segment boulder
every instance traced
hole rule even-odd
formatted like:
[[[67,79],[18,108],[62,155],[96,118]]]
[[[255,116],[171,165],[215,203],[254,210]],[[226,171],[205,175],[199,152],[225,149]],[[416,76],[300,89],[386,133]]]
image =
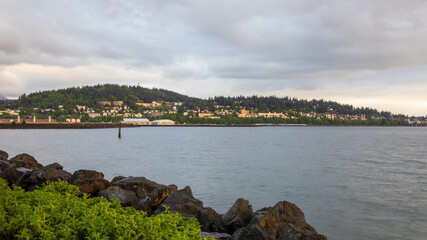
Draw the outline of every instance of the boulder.
[[[246,226],[251,220],[253,216],[253,212],[252,207],[249,203],[249,201],[241,198],[240,198],[236,200],[236,201],[230,209],[222,216],[222,220],[224,221],[225,225],[227,228],[227,232],[232,233],[238,229]]]
[[[0,160],[4,160],[7,161],[8,157],[8,153],[7,153],[4,151],[0,150]]]
[[[212,232],[224,232],[226,231],[226,227],[220,215],[213,209],[209,207],[204,207],[198,212],[197,217],[198,220],[201,226],[201,230],[203,231]]]
[[[70,182],[72,175],[71,173],[66,171],[62,169],[52,168],[49,168],[45,169],[46,173],[45,177],[45,181],[55,181],[62,180],[68,182]]]
[[[37,162],[35,158],[30,155],[23,153],[24,154],[20,154],[10,159],[9,161],[14,168],[19,168],[21,167],[31,169],[33,170],[38,169],[43,169],[43,166]]]
[[[23,174],[19,179],[16,184],[17,185],[21,187],[27,191],[32,191],[36,189],[39,185],[43,184],[46,180],[46,173],[44,170],[36,169],[37,170],[28,171]]]
[[[138,211],[139,210],[146,212],[148,216],[151,216],[153,213],[152,209],[142,200],[141,200],[137,203],[139,204],[135,207]]]
[[[0,160],[0,171],[2,171],[10,167],[10,163],[8,161],[4,160]]]
[[[231,235],[230,235],[226,233],[210,232],[203,232],[203,231],[200,233],[202,237],[207,238],[209,237],[214,239],[223,240],[231,240]]]
[[[193,217],[197,218],[201,226],[202,231],[211,232],[222,232],[225,230],[225,226],[220,216],[214,209],[210,208],[203,208],[203,202],[197,199],[193,196],[191,188],[187,186],[179,191],[173,193],[167,197],[163,203],[156,209],[155,214],[157,214],[163,211],[168,207],[170,212],[176,212],[184,216],[189,217]]]
[[[113,183],[122,179],[127,178],[123,176],[117,176],[113,178],[111,182],[112,185]]]
[[[12,164],[11,166],[1,172],[1,177],[5,179],[10,183],[8,184],[13,184],[18,185],[18,183],[20,179],[23,175],[32,171],[32,169],[25,168],[21,167],[19,168],[15,168]]]
[[[0,164],[2,169],[1,177],[7,180],[11,184],[20,185],[18,184],[23,182],[19,179],[25,175],[25,178],[29,177],[29,172],[36,170],[42,170],[43,166],[36,161],[34,157],[24,153],[25,154],[20,154],[7,161],[2,160]]]
[[[81,194],[85,193],[89,194],[94,195],[100,191],[105,189],[109,186],[109,182],[108,181],[104,179],[104,177],[103,173],[91,170],[79,170],[75,172],[74,172],[71,178],[70,183],[75,185],[79,187],[80,191]]]
[[[47,172],[53,169],[59,170],[63,170],[63,166],[60,164],[56,162],[55,163],[49,164],[44,167],[44,168]]]
[[[174,185],[166,186],[149,180],[144,177],[127,177],[116,181],[111,185],[117,186],[123,189],[132,191],[136,193],[137,198],[143,201],[150,207],[156,207],[166,199],[168,195],[176,191],[177,187]]]
[[[197,217],[198,213],[203,207],[203,202],[199,200],[194,198],[191,188],[187,185],[186,187],[169,195],[160,206],[156,208],[155,215],[165,210],[165,207],[168,207],[170,211],[174,213],[177,212],[184,216],[189,217]]]
[[[115,186],[111,186],[99,192],[98,191],[98,196],[103,197],[109,200],[116,198],[118,199],[121,205],[125,207],[129,206],[133,207],[137,207],[138,203],[138,200],[135,193],[133,191],[122,189],[119,187]]]
[[[277,203],[273,208],[264,208],[255,212],[254,216],[250,222],[246,227],[238,229],[232,236],[232,239],[237,240],[243,239],[250,240],[266,239],[271,240],[281,239],[302,240],[326,240],[326,237],[316,232],[305,220],[303,212],[294,204],[284,201]]]

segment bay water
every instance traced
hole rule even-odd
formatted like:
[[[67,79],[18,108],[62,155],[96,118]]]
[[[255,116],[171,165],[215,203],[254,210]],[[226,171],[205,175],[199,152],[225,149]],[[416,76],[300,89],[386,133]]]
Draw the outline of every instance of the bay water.
[[[286,200],[294,203],[302,209],[308,222],[320,233],[332,239],[427,239],[427,128],[403,127],[142,127],[122,129],[122,139],[117,138],[117,129],[65,130],[0,130],[0,149],[9,153],[10,157],[24,152],[33,156],[43,165],[58,162],[63,165],[65,170],[72,172],[79,169],[93,169],[104,173],[106,179],[110,180],[115,176],[142,176],[162,184],[175,184],[180,188],[191,186],[194,196],[222,214],[240,197],[249,200],[255,210]]]

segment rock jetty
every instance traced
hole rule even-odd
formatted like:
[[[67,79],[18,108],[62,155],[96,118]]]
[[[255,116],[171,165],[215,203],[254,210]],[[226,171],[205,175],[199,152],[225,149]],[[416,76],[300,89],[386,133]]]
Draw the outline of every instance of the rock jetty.
[[[81,194],[85,193],[91,196],[97,196],[109,199],[117,198],[122,206],[132,207],[146,212],[150,215],[158,214],[166,210],[179,213],[184,216],[197,218],[201,226],[201,235],[205,237],[211,237],[216,239],[239,240],[327,240],[325,236],[317,233],[315,229],[306,222],[304,214],[299,207],[292,203],[284,201],[279,202],[272,207],[263,208],[254,212],[248,200],[240,198],[235,202],[225,214],[218,214],[213,208],[203,206],[203,202],[194,197],[191,188],[187,186],[179,190],[176,185],[163,185],[149,180],[144,177],[131,177],[117,176],[110,182],[104,178],[103,173],[92,170],[78,170],[72,174],[64,170],[58,162],[44,166],[38,163],[34,157],[24,153],[8,159],[9,155],[0,149],[0,176],[8,181],[10,185],[14,184],[28,191],[32,191],[45,182],[61,180],[66,181],[79,187]]]

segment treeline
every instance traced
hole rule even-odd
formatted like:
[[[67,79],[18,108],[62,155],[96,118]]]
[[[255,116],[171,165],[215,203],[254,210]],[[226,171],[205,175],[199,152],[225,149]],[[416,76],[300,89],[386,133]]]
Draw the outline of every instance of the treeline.
[[[227,125],[232,124],[236,125],[257,124],[305,124],[311,126],[381,126],[409,126],[408,122],[401,120],[389,120],[385,119],[379,120],[349,120],[333,119],[323,118],[319,119],[310,117],[302,116],[298,118],[293,119],[273,118],[240,118],[234,115],[226,115],[216,119],[194,117],[177,113],[178,114],[166,114],[160,117],[149,119],[152,120],[163,118],[169,119],[174,121],[179,124],[212,124]]]
[[[93,86],[75,87],[71,88],[46,91],[42,91],[20,96],[15,106],[22,107],[36,107],[45,109],[50,108],[57,109],[59,105],[63,105],[65,109],[74,109],[76,105],[82,105],[90,107],[95,107],[98,101],[124,101],[126,105],[131,105],[139,101],[145,102],[160,101],[183,102],[192,100],[193,98],[164,89],[150,89],[138,86],[131,86],[111,84],[100,85],[100,84]]]
[[[244,97],[246,96],[230,97],[225,97],[221,96],[205,99],[194,98],[171,91],[162,89],[150,89],[138,86],[133,86],[110,84],[98,85],[93,86],[75,87],[71,88],[38,92],[20,96],[14,105],[15,108],[20,108],[24,115],[30,115],[34,114],[34,108],[45,109],[58,109],[61,104],[64,108],[60,111],[55,113],[57,119],[62,115],[71,115],[78,114],[75,110],[76,105],[83,105],[89,107],[96,107],[98,101],[124,101],[125,104],[137,112],[141,112],[141,108],[135,105],[136,102],[150,102],[154,101],[181,102],[186,103],[178,108],[179,113],[192,110],[199,111],[207,110],[212,112],[219,110],[218,105],[223,108],[237,112],[242,109],[250,110],[255,113],[260,112],[269,112],[286,113],[291,116],[297,116],[300,121],[305,121],[303,117],[299,113],[308,113],[313,112],[319,114],[355,115],[360,116],[364,115],[367,119],[374,120],[380,118],[386,121],[393,120],[402,120],[407,116],[401,115],[395,115],[389,112],[381,111],[366,107],[356,107],[346,104],[340,104],[336,102],[323,100],[309,100],[286,97],[278,97],[272,96],[268,97],[258,96]],[[314,120],[312,124],[317,124],[320,119]],[[238,120],[241,121],[253,121],[251,120]],[[255,121],[263,121],[259,119]]]
[[[309,112],[322,113],[329,113],[351,115],[357,115],[359,116],[364,115],[368,117],[382,117],[386,119],[397,118],[404,118],[404,115],[394,115],[390,112],[383,111],[379,112],[378,110],[366,107],[354,107],[351,105],[345,104],[341,104],[332,101],[318,100],[309,100],[286,97],[281,98],[273,96],[268,97],[256,96],[247,97],[243,96],[233,97],[221,97],[210,98],[206,100],[194,99],[190,102],[187,102],[185,106],[189,109],[197,109],[214,111],[215,105],[228,106],[232,109],[240,109],[244,108],[248,110],[252,110],[254,112],[271,112],[286,113],[301,112],[305,113]]]

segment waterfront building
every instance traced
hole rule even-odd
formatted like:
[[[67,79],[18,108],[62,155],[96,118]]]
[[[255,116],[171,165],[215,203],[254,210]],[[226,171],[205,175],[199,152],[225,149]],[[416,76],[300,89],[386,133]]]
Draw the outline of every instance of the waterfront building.
[[[167,119],[162,119],[160,120],[156,120],[152,121],[152,125],[175,125],[175,122],[171,120]]]
[[[122,119],[121,123],[128,124],[147,125],[151,125],[151,123],[148,119],[144,118],[123,118],[123,121]]]

